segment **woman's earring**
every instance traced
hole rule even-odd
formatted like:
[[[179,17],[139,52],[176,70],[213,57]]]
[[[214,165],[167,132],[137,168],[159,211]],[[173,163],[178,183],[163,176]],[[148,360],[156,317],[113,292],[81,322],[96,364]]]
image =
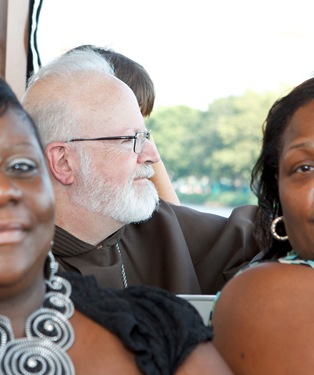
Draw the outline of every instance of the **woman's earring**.
[[[276,227],[279,222],[284,222],[284,220],[283,216],[279,216],[272,221],[271,226],[271,233],[274,238],[280,241],[284,241],[288,240],[288,236],[287,235],[283,236],[278,235],[278,233],[276,231]]]

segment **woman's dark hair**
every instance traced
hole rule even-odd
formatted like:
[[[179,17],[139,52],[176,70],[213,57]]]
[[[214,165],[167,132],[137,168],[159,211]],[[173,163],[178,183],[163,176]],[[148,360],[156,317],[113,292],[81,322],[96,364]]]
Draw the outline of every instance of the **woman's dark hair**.
[[[314,78],[311,78],[293,89],[289,94],[276,101],[270,110],[263,126],[263,141],[260,155],[252,171],[251,178],[251,188],[258,199],[258,209],[256,219],[255,236],[261,250],[270,249],[273,244],[273,239],[270,230],[271,222],[278,216],[282,215],[282,209],[279,198],[278,180],[279,166],[279,161],[282,149],[282,139],[289,122],[296,111],[314,99]],[[291,247],[288,241],[276,241],[274,248],[277,253],[283,254],[287,252]]]
[[[39,143],[42,150],[44,150],[38,131],[36,126],[33,120],[27,112],[23,108],[20,102],[6,81],[0,77],[0,116],[4,114],[8,109],[11,109],[21,116],[30,124]]]

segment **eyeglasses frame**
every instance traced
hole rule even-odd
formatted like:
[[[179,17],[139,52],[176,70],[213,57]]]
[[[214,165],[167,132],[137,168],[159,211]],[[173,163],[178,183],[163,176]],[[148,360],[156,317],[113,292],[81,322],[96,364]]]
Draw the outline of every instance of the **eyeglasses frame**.
[[[66,142],[73,142],[92,141],[111,140],[127,139],[132,140],[133,138],[134,142],[133,147],[133,152],[137,154],[140,154],[142,151],[138,153],[135,150],[137,138],[138,134],[145,134],[145,141],[150,139],[150,136],[151,130],[147,130],[149,131],[144,131],[136,132],[135,135],[131,136],[113,136],[109,137],[89,138],[74,138]],[[144,141],[143,146],[145,143]]]

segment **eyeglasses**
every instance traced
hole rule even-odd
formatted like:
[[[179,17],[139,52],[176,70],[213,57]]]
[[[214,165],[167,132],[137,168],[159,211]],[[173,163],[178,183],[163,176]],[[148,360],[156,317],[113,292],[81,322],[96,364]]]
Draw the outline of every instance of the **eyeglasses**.
[[[82,138],[75,138],[68,141],[66,142],[72,142],[91,141],[114,140],[120,140],[118,139],[125,140],[134,140],[133,146],[133,150],[136,154],[140,154],[143,150],[144,145],[146,141],[150,139],[150,135],[151,131],[149,130],[150,131],[140,132],[136,132],[135,135],[131,136],[116,136],[108,137],[92,138],[88,139]]]

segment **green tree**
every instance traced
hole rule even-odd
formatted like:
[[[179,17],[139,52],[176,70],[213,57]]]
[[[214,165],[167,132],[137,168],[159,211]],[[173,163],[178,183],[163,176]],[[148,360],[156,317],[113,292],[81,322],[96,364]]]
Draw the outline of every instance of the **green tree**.
[[[272,93],[268,93],[258,94],[252,91],[247,91],[243,96],[233,96],[226,98],[219,99],[211,104],[208,109],[208,120],[215,123],[217,142],[210,159],[207,159],[205,167],[208,167],[216,178],[222,175],[233,180],[240,179],[248,182],[251,170],[260,150],[262,134],[262,125],[267,115],[268,110],[274,101],[276,96]]]
[[[189,175],[192,172],[191,163],[193,159],[192,155],[194,151],[194,147],[196,135],[195,135],[201,125],[200,120],[200,111],[186,106],[175,106],[173,107],[161,107],[155,110],[150,118],[146,120],[146,124],[147,128],[152,129],[155,142],[170,175],[175,179],[180,177]]]
[[[196,110],[186,106],[158,107],[147,121],[146,126],[153,130],[153,134],[160,153],[168,171],[173,180],[193,176],[200,179],[205,176],[210,177],[210,182],[212,186],[219,184],[223,181],[229,181],[230,184],[248,187],[251,171],[260,150],[262,134],[262,125],[267,115],[269,109],[278,96],[274,93],[256,93],[250,90],[240,96],[233,96],[217,99],[209,105],[207,111]]]

